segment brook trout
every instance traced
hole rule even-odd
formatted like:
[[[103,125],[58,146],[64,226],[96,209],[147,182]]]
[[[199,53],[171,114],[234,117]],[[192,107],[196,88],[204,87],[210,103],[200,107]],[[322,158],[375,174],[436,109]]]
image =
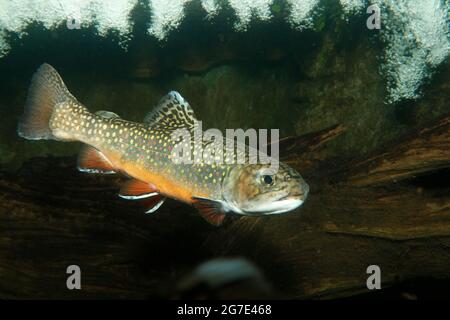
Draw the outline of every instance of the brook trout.
[[[142,124],[124,120],[114,113],[106,111],[92,113],[69,92],[62,79],[54,68],[44,63],[33,76],[24,111],[18,126],[18,133],[21,137],[32,140],[49,139],[64,141],[80,141],[85,144],[78,157],[78,169],[84,172],[109,174],[124,173],[131,179],[121,187],[119,194],[122,198],[140,201],[145,205],[148,213],[155,212],[163,203],[167,197],[194,205],[209,223],[221,226],[227,214],[233,213],[241,215],[254,216],[285,213],[293,210],[303,204],[310,189],[297,171],[280,162],[278,172],[268,174],[269,164],[240,164],[218,163],[204,160],[192,164],[176,163],[173,159],[173,150],[175,143],[171,137],[174,130],[183,129],[191,132],[197,120],[188,102],[178,93],[173,91],[163,97],[156,108],[146,116]]]

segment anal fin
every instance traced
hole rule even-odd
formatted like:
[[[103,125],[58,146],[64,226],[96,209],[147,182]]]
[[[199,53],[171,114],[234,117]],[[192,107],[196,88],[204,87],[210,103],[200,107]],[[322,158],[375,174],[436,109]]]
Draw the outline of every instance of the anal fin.
[[[88,145],[84,145],[81,150],[78,157],[78,170],[83,172],[94,173],[112,174],[116,173],[116,171],[112,164],[102,152],[93,147]]]
[[[222,209],[222,205],[220,201],[217,201],[199,197],[193,197],[193,204],[197,209],[202,217],[211,224],[217,226],[222,225],[224,221],[226,216]]]

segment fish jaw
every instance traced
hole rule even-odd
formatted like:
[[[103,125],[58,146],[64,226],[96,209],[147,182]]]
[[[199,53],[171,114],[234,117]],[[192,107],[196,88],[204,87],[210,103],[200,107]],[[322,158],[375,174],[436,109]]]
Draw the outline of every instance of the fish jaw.
[[[303,200],[297,199],[285,199],[287,200],[282,200],[276,201],[263,207],[260,211],[256,210],[257,211],[253,211],[248,215],[253,215],[257,214],[262,215],[274,215],[281,214],[293,211],[294,210],[301,206],[304,202]]]

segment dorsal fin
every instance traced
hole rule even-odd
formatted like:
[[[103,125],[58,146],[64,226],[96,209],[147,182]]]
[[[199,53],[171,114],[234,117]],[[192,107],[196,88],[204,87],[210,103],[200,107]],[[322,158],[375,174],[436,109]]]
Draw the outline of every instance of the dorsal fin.
[[[97,111],[95,114],[103,117],[107,119],[117,118],[121,118],[115,113],[110,111],[100,110],[101,111]]]
[[[91,146],[87,145],[83,145],[82,149],[80,151],[78,158],[78,170],[84,172],[92,173],[96,173],[111,174],[116,173],[116,171],[112,164],[102,152]]]
[[[144,122],[146,123],[155,129],[172,129],[172,130],[184,128],[189,129],[193,128],[195,123],[197,120],[193,110],[187,101],[176,91],[171,91],[160,100],[156,108],[145,117]]]
[[[226,216],[222,209],[222,203],[219,201],[212,200],[205,198],[197,197],[193,197],[193,204],[197,209],[202,217],[212,225],[219,226],[223,223]]]

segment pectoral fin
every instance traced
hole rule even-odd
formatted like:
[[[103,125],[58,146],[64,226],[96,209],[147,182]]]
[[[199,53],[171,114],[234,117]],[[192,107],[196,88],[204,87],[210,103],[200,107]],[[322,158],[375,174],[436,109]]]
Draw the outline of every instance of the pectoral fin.
[[[205,198],[197,197],[193,197],[193,204],[199,211],[203,218],[211,224],[217,226],[221,226],[224,221],[226,216],[222,209],[222,202]]]

